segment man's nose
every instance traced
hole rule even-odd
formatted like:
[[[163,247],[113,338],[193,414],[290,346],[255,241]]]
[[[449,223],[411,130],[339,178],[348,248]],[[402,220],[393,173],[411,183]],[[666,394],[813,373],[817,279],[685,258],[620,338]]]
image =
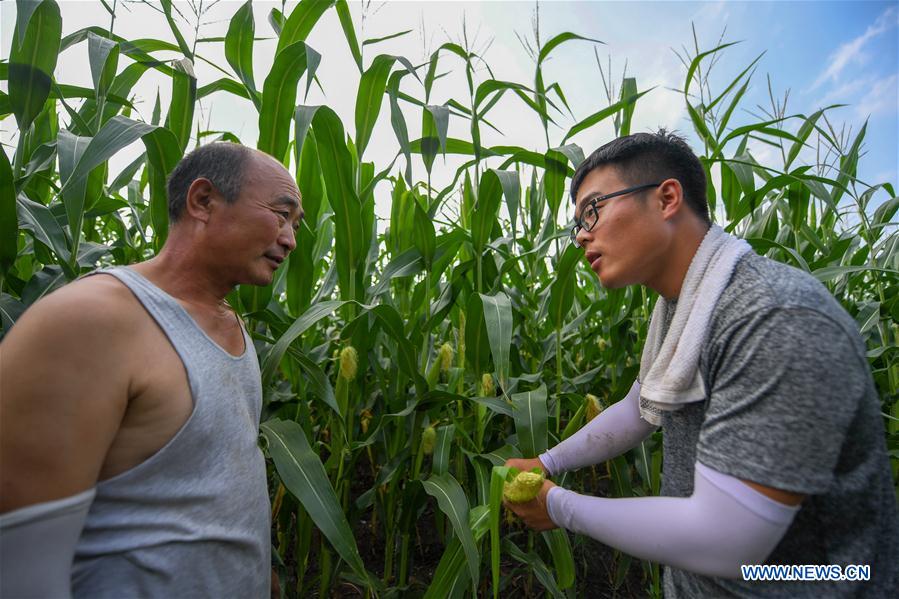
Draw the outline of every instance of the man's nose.
[[[580,227],[576,235],[576,238],[579,246],[583,248],[593,237],[592,232]]]
[[[288,224],[284,227],[282,227],[281,232],[279,236],[278,243],[284,247],[288,253],[292,252],[297,246],[296,237],[296,231]]]

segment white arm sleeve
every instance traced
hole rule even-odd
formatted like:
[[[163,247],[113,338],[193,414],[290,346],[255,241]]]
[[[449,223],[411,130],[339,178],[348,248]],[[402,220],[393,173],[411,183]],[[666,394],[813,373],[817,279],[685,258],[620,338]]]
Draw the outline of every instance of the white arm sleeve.
[[[550,488],[547,499],[548,514],[556,525],[591,537],[603,543],[640,558],[709,576],[740,578],[742,564],[762,564],[784,535],[800,507],[781,504],[756,491],[740,480],[696,463],[693,495],[687,498],[651,497],[613,499],[584,496],[559,487]]]
[[[635,381],[626,397],[605,410],[570,437],[538,457],[550,475],[557,475],[566,471],[597,464],[615,457],[634,447],[649,436],[657,428],[641,418],[639,408],[640,383]]]
[[[71,598],[71,571],[76,545],[95,494],[95,488],[76,495],[61,499],[32,505],[0,515],[0,597],[22,599]]]

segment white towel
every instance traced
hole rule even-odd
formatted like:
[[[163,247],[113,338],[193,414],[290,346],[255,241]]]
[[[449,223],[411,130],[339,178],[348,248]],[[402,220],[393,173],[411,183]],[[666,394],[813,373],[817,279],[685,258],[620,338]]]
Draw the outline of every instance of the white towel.
[[[713,225],[702,241],[688,269],[677,301],[674,315],[666,335],[662,339],[661,332],[670,303],[663,297],[659,297],[652,314],[640,364],[640,380],[641,386],[640,411],[642,419],[657,426],[661,424],[661,412],[679,410],[684,404],[705,399],[705,386],[699,371],[700,352],[707,335],[712,312],[724,289],[729,283],[735,266],[744,253],[751,250],[748,243],[725,232],[718,225]]]

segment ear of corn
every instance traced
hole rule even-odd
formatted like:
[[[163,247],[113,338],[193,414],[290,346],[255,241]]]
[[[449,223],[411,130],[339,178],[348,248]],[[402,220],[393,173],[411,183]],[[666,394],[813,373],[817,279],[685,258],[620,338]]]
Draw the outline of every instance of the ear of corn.
[[[525,503],[535,499],[543,485],[544,479],[543,473],[539,468],[535,468],[528,472],[522,472],[515,468],[512,468],[503,487],[503,496],[505,500],[511,503]]]
[[[585,412],[586,422],[590,421],[601,413],[603,408],[598,398],[592,394],[586,394],[584,402],[585,406]]]
[[[422,431],[421,444],[422,453],[426,455],[431,455],[434,450],[436,442],[436,430],[433,426],[429,426]]]

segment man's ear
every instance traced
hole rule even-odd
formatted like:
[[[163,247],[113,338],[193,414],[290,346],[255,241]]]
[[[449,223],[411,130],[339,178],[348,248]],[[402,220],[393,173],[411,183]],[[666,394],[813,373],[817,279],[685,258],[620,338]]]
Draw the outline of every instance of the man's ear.
[[[657,191],[657,198],[661,205],[662,217],[667,220],[672,218],[679,214],[686,208],[685,204],[685,200],[681,184],[677,179],[669,178],[662,182]]]
[[[212,207],[213,201],[218,192],[210,181],[205,178],[197,178],[191,184],[186,195],[185,212],[192,218],[200,221],[206,223],[209,219]]]

